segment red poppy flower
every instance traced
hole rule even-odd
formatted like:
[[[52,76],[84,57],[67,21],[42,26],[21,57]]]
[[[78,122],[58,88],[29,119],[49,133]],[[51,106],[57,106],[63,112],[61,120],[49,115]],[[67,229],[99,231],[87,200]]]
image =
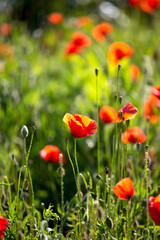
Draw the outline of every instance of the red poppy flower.
[[[137,143],[137,142],[141,143],[145,141],[146,141],[146,136],[141,130],[139,127],[135,126],[136,127],[132,127],[127,130],[123,133],[122,133],[121,137],[121,141],[125,143],[125,144],[128,143]]]
[[[139,4],[140,0],[128,0],[130,5],[135,6],[139,6]]]
[[[100,118],[101,119],[103,123],[111,123],[115,122],[115,119],[116,113],[115,109],[110,106],[106,105],[104,106],[100,109],[100,110],[99,114]]]
[[[77,18],[75,22],[75,25],[79,27],[84,27],[90,25],[92,23],[92,19],[90,17],[86,16],[81,16]]]
[[[4,233],[9,223],[8,220],[1,216],[0,217],[0,239],[3,239],[4,237]]]
[[[132,56],[134,52],[134,51],[130,46],[123,42],[115,42],[111,44],[109,48],[108,55],[108,63],[112,65],[118,65],[119,62],[121,58],[128,58]]]
[[[3,35],[9,35],[10,34],[12,29],[11,25],[7,23],[3,23],[0,27],[0,34]]]
[[[160,101],[156,96],[152,95],[150,95],[150,96],[144,103],[143,108],[144,116],[146,119],[149,118],[151,123],[154,124],[156,124],[158,121],[159,116],[160,118]]]
[[[65,55],[68,56],[72,54],[77,54],[81,52],[81,48],[73,43],[71,42],[67,43],[67,44],[65,48]]]
[[[39,152],[41,159],[42,157],[45,161],[50,162],[56,163],[59,164],[60,153],[61,154],[62,154],[62,158],[63,164],[65,163],[65,159],[62,153],[59,149],[58,147],[51,145],[47,145]]]
[[[129,178],[125,178],[119,181],[115,186],[113,190],[114,194],[119,198],[125,200],[130,200],[134,195],[134,188],[132,180],[128,177]]]
[[[105,41],[106,40],[106,36],[111,32],[112,32],[113,28],[111,24],[107,23],[100,23],[102,24],[97,24],[99,25],[95,26],[92,32],[92,34],[96,41],[101,42]]]
[[[118,114],[117,118],[117,122],[122,122],[120,121],[124,120],[122,121],[129,120],[135,117],[135,116],[138,112],[137,108],[130,103],[127,104],[119,110],[117,116]],[[122,114],[122,119],[120,116],[120,111]]]
[[[139,67],[137,65],[133,64],[130,66],[130,72],[132,81],[135,82],[138,80],[140,73]]]
[[[86,35],[80,32],[74,32],[71,36],[71,42],[75,45],[81,47],[89,47],[91,45],[91,41],[89,37]]]
[[[157,86],[151,89],[151,92],[152,94],[160,99],[160,85]]]
[[[151,218],[156,224],[160,226],[160,193],[159,195],[155,197],[151,196],[149,199],[148,206],[149,214]]]
[[[142,10],[146,12],[151,13],[157,8],[160,6],[160,0],[141,0],[139,4],[141,9]]]
[[[72,136],[79,138],[86,137],[93,134],[97,132],[97,125],[96,121],[93,120],[87,117],[82,115],[76,114],[74,116],[68,113],[66,113],[63,119],[64,122],[69,126]]]
[[[55,13],[51,13],[48,17],[48,21],[52,24],[56,25],[61,23],[62,22],[64,17],[63,14],[56,12]]]

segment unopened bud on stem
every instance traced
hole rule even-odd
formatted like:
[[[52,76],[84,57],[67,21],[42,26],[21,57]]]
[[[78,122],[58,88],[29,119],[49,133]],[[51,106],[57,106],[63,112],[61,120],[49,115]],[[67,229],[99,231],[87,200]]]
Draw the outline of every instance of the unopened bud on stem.
[[[29,132],[27,126],[25,125],[24,124],[21,130],[21,134],[24,138],[28,137]]]

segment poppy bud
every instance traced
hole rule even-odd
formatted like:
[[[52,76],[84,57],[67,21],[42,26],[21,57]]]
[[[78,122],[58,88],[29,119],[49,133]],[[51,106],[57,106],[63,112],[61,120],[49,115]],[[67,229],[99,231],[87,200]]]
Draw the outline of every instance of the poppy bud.
[[[111,218],[107,217],[106,219],[106,223],[109,228],[109,229],[113,229],[113,222]]]
[[[123,120],[123,112],[121,110],[119,113],[120,118]]]
[[[138,141],[137,146],[137,151],[140,151],[140,147],[141,145]]]
[[[31,129],[33,132],[37,129],[36,128],[35,126],[32,126]]]
[[[21,134],[24,138],[28,137],[29,132],[27,126],[25,125],[24,124],[21,130]]]
[[[110,174],[110,171],[108,167],[106,167],[104,171],[105,176],[106,175]]]
[[[119,102],[121,105],[122,101],[122,96],[119,96]]]
[[[101,176],[98,174],[96,176],[97,181],[98,180],[103,181]]]
[[[147,151],[148,153],[149,145],[145,145],[145,151]]]
[[[95,75],[98,76],[99,69],[97,67],[95,70]]]
[[[118,64],[118,70],[119,72],[121,68],[121,64]]]

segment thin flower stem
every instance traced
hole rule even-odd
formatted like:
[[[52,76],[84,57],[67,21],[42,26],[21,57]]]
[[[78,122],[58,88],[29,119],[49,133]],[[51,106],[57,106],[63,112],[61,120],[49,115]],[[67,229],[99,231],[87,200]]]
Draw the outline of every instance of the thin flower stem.
[[[98,168],[97,166],[99,175],[100,173],[100,137],[99,122],[99,87],[98,74],[98,70],[96,67],[95,71],[96,77],[96,99],[97,115],[97,125],[98,123],[97,134],[98,138],[97,139],[97,162]]]
[[[148,145],[146,145],[145,148],[145,173],[146,187],[146,201],[147,207],[146,205],[147,209],[147,230],[149,226],[149,220],[148,205]]]
[[[128,240],[132,239],[130,237],[130,213],[131,203],[131,199],[129,200],[128,201],[127,213],[125,214],[127,214],[126,219],[126,224],[127,230],[126,228],[127,234],[127,240]]]
[[[31,149],[33,142],[34,135],[35,129],[34,127],[32,133],[29,147],[28,152],[27,154],[26,145],[26,138],[24,138],[24,149],[26,164],[26,169],[23,183],[21,193],[21,198],[22,196],[25,184],[26,176],[27,178],[28,166],[28,161]]]
[[[63,160],[62,162],[63,158],[62,160],[62,155],[61,153],[59,158],[60,162],[60,178],[61,192],[61,212],[62,210],[61,223],[60,231],[62,234],[63,230],[63,223],[64,209],[64,189],[63,174]]]
[[[4,178],[6,181],[8,186],[9,194],[9,205],[10,207],[12,203],[12,199],[11,188],[11,184],[10,184],[7,176],[4,176]]]
[[[20,185],[21,179],[22,169],[27,167],[25,165],[20,168],[20,169],[18,181],[17,195],[17,200],[16,211],[18,217],[19,209],[19,197]]]
[[[35,224],[34,216],[35,210],[34,204],[35,206],[34,201],[34,192],[32,179],[30,169],[28,168],[29,182],[30,182],[31,190],[31,195],[32,209],[32,227],[31,229],[32,239],[34,236],[33,228]]]
[[[75,170],[72,159],[71,158],[69,150],[69,145],[68,147],[69,142],[67,139],[67,142],[66,147],[69,160],[71,164],[74,176],[77,189],[78,189],[78,187],[77,183]]]
[[[79,204],[79,215],[78,213],[79,219],[79,230],[82,238],[82,227],[81,222],[82,222],[81,218],[82,220],[81,210],[82,206],[81,199],[81,194],[80,181],[80,177],[78,163],[77,159],[76,146],[76,138],[74,138],[74,150],[75,162],[77,170],[77,176],[78,174],[77,179],[78,194]]]
[[[74,150],[75,162],[77,170],[77,176],[78,174],[77,179],[78,193],[79,199],[81,203],[80,187],[80,180],[79,169],[77,159],[76,146],[76,138],[74,138]]]

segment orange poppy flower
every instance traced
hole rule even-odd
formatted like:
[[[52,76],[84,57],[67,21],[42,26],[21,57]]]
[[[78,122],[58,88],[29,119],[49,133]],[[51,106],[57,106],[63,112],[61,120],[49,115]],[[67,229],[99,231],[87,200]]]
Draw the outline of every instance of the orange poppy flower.
[[[143,108],[144,116],[146,119],[149,118],[151,123],[154,124],[156,124],[158,121],[159,116],[160,118],[160,101],[156,96],[152,95],[150,95],[150,96],[144,103]]]
[[[3,35],[9,35],[10,34],[12,29],[11,25],[7,23],[3,23],[0,27],[0,34]]]
[[[97,24],[99,25],[95,26],[92,32],[92,34],[96,41],[101,42],[105,41],[106,40],[106,36],[111,32],[112,32],[113,28],[111,24],[107,23],[100,23],[102,24]]]
[[[157,86],[151,89],[151,92],[152,94],[160,99],[160,85]]]
[[[151,218],[156,224],[160,226],[160,193],[158,196],[154,197],[152,196],[149,198],[148,207],[149,214]]]
[[[115,186],[113,190],[114,194],[119,198],[125,200],[130,200],[134,195],[134,188],[132,180],[128,177],[129,178],[125,178],[119,181]]]
[[[140,73],[139,67],[137,65],[133,64],[130,66],[130,72],[132,81],[135,82],[138,80]]]
[[[121,141],[125,143],[125,144],[130,143],[141,143],[145,141],[146,141],[146,136],[141,130],[139,127],[135,126],[136,127],[132,127],[127,130],[126,131],[122,133],[121,137]]]
[[[100,118],[101,119],[103,123],[111,123],[115,122],[115,119],[116,113],[115,109],[110,106],[106,105],[104,106],[100,109],[100,110],[99,114]]]
[[[63,14],[56,12],[55,13],[51,13],[48,17],[48,21],[52,24],[55,25],[60,24],[63,20],[64,17]]]
[[[138,112],[137,108],[130,103],[127,104],[118,111],[117,118],[117,122],[122,122],[120,121],[124,120],[122,121],[129,120],[135,117],[135,116]],[[120,116],[120,111],[122,114],[122,119]]]
[[[60,151],[58,147],[51,145],[47,145],[39,152],[41,159],[42,157],[45,161],[50,162],[52,162],[58,164],[59,164],[60,154],[62,154],[62,160],[64,165],[65,161],[65,160],[64,156],[61,151]]]
[[[63,118],[63,121],[69,126],[72,136],[79,138],[86,137],[93,134],[97,132],[97,126],[98,128],[97,122],[87,117],[82,115],[76,114],[74,116],[68,113],[67,112]]]
[[[78,17],[75,21],[75,25],[79,27],[84,27],[90,25],[92,23],[92,19],[90,17],[86,16],[82,16]]]
[[[91,39],[86,35],[80,32],[74,32],[71,36],[71,42],[77,46],[82,47],[89,47],[91,44]]]
[[[115,42],[111,44],[109,48],[108,55],[108,63],[112,65],[118,65],[119,62],[121,58],[128,58],[132,56],[134,52],[134,51],[130,46],[123,42]]]
[[[70,42],[66,44],[65,49],[65,55],[68,56],[72,54],[77,54],[81,52],[81,48],[73,43],[71,42]]]
[[[4,233],[9,223],[8,220],[1,216],[0,217],[0,239],[3,239],[4,237]]]
[[[151,13],[157,8],[160,6],[160,0],[141,0],[139,4],[141,9],[141,10],[146,12]]]

